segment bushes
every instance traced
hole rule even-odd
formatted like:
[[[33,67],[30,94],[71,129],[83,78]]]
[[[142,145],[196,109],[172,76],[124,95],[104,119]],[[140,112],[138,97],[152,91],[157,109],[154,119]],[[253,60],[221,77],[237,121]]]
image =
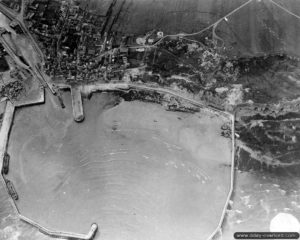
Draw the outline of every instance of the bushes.
[[[206,39],[206,44],[199,45],[187,54],[197,60],[197,69],[201,77],[202,83],[211,87],[211,85],[222,85],[226,83],[231,83],[236,82],[238,78],[240,73],[239,67],[238,67],[236,62],[229,59],[226,55],[226,49],[221,50],[217,48],[216,44],[213,41]]]
[[[15,82],[11,82],[3,86],[1,86],[0,91],[0,96],[2,97],[6,97],[13,100],[17,99],[19,95],[23,92],[24,88],[24,86],[18,81],[13,81]]]

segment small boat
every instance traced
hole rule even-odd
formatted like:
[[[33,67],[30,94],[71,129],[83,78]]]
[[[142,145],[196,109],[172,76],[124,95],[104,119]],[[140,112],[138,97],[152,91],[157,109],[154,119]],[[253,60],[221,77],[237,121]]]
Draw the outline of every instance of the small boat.
[[[10,156],[9,154],[5,152],[3,160],[2,173],[3,174],[8,174],[9,168],[9,164]]]
[[[18,195],[14,187],[12,182],[11,181],[6,179],[6,183],[8,190],[9,193],[14,200],[18,200]]]

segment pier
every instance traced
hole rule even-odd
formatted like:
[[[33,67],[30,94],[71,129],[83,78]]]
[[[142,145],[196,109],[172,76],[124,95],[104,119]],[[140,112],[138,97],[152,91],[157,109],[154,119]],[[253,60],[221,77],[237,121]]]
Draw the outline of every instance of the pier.
[[[80,122],[84,120],[84,113],[82,99],[82,94],[84,95],[88,95],[95,92],[102,91],[107,91],[124,90],[128,90],[130,89],[130,85],[126,83],[106,84],[98,83],[100,84],[95,84],[80,86],[76,86],[76,87],[66,84],[55,84],[55,88],[61,89],[64,90],[69,90],[71,91],[71,95],[73,112],[73,117],[76,122]]]
[[[72,104],[74,120],[77,122],[80,122],[84,120],[84,115],[82,102],[81,91],[79,87],[73,87],[72,89],[71,87],[71,92]]]

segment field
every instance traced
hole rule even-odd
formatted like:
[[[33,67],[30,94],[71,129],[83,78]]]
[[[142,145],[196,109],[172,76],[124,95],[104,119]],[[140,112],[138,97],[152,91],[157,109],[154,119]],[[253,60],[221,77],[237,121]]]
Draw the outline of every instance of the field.
[[[272,53],[280,51],[285,51],[289,54],[299,56],[300,50],[299,40],[300,36],[299,28],[300,22],[300,17],[294,16],[278,7],[269,1],[261,1],[253,0],[252,2],[231,15],[225,20],[221,21],[216,28],[216,34],[223,39],[227,47],[231,49],[234,55],[251,56],[257,54]],[[154,29],[158,29],[163,31],[167,34],[182,33],[191,33],[199,31],[220,19],[247,1],[245,0],[229,0],[225,1],[217,0],[176,0],[172,1],[162,0],[158,1],[152,0],[132,0],[130,1],[125,1],[119,17],[113,27],[113,30],[125,34],[143,34]],[[300,6],[297,0],[276,0],[275,2],[281,5],[296,15],[300,15]],[[114,11],[113,16],[116,16],[121,6],[121,2],[117,4]],[[104,6],[108,6],[111,1],[103,0],[97,4]],[[211,34],[211,29],[203,34]],[[203,37],[197,34],[196,38]]]
[[[284,52],[293,56],[299,57],[300,51],[300,45],[298,44],[300,39],[300,33],[299,29],[300,25],[300,17],[296,17],[294,16],[268,1],[254,1],[248,5],[229,17],[228,17],[227,21],[223,21],[218,25],[216,33],[223,39],[228,47],[232,48],[232,52],[237,55],[248,56],[259,55],[271,53]],[[300,6],[298,2],[289,0],[291,1],[277,1],[275,2],[283,6],[288,10],[295,14],[300,15]]]
[[[244,2],[240,0],[236,1],[230,0],[226,3],[223,1],[190,0],[186,1],[180,0],[176,0],[171,2],[166,0],[154,1],[156,0],[141,0],[143,1],[135,0],[130,1],[125,1],[119,20],[116,24],[115,30],[123,31],[127,33],[133,33],[142,34],[153,29],[159,29],[163,31],[167,34],[182,32],[186,32],[188,33],[201,30],[205,26],[213,22],[238,6]]]

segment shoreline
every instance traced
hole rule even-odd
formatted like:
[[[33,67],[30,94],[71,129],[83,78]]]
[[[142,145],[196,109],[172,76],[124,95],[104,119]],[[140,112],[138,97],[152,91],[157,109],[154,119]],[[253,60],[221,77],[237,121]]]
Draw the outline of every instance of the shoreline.
[[[156,92],[162,94],[167,94],[181,99],[190,103],[191,104],[201,108],[206,108],[223,116],[231,119],[232,114],[226,111],[215,107],[184,96],[178,92],[168,88],[164,88],[148,86],[143,85],[139,84],[125,83],[98,83],[78,86],[74,87],[70,85],[66,84],[55,84],[56,88],[63,90],[69,90],[71,91],[73,111],[73,116],[75,121],[79,122],[83,121],[84,117],[84,110],[82,104],[82,96],[87,96],[91,94],[96,92],[107,91],[126,91],[135,90],[139,91],[140,90]]]
[[[164,94],[168,94],[182,99],[192,104],[212,112],[216,113],[220,116],[230,119],[232,127],[232,145],[231,154],[232,156],[230,189],[228,193],[225,205],[218,225],[209,238],[210,240],[221,231],[227,208],[232,196],[234,181],[234,157],[235,153],[234,146],[234,115],[228,112],[218,110],[192,99],[187,98],[172,90],[153,87],[143,86],[136,84],[119,83],[115,84],[97,84],[81,86],[75,88],[69,85],[61,84],[55,85],[60,89],[70,90],[71,92],[74,121],[78,122],[84,120],[84,115],[82,101],[82,95],[87,95],[95,92],[104,91],[120,91],[137,90],[152,91]],[[16,107],[28,106],[46,102],[45,101],[45,93],[44,91],[37,100],[26,102],[26,101],[15,106],[9,102],[6,102],[4,117],[0,132],[0,157],[3,158],[8,143],[9,135],[13,122],[14,112]],[[40,225],[34,221],[21,215],[13,199],[9,197],[19,219],[33,226],[43,233],[53,237],[58,237],[78,239],[92,239],[98,228],[97,224],[92,224],[90,232],[86,235],[71,233],[58,232],[50,230]],[[5,181],[2,175],[1,181],[5,184]],[[2,169],[2,160],[0,165]]]
[[[178,93],[173,90],[167,89],[162,89],[158,87],[154,87],[142,86],[137,84],[123,83],[118,83],[114,84],[108,83],[110,84],[93,84],[81,86],[77,87],[77,91],[81,91],[81,94],[77,94],[77,98],[80,98],[80,100],[72,99],[72,105],[78,103],[82,103],[81,95],[88,95],[96,92],[107,91],[116,91],[143,90],[154,91],[163,94],[169,94],[173,96],[178,97],[187,101],[198,107],[217,113],[221,116],[230,119],[231,123],[232,148],[231,151],[231,179],[230,188],[227,199],[226,198],[226,203],[222,212],[221,218],[218,225],[215,230],[208,239],[213,239],[218,233],[222,231],[222,228],[227,209],[232,197],[234,185],[235,165],[235,125],[235,115],[230,113],[226,111],[219,110],[212,106],[208,106],[195,100],[185,97]],[[82,106],[76,106],[75,112],[73,107],[73,113],[74,119],[76,122],[77,117],[82,114],[84,115]],[[55,85],[60,89],[69,90],[72,92],[73,87],[71,85],[63,84]],[[82,112],[76,112],[76,108],[82,110]]]

